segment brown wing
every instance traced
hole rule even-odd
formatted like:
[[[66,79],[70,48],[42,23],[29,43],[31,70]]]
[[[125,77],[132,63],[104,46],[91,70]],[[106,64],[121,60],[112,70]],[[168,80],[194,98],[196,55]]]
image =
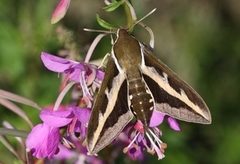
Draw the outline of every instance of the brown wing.
[[[128,96],[128,89],[126,80],[124,74],[120,74],[116,67],[114,62],[111,57],[108,62],[107,67],[103,81],[95,102],[93,107],[90,119],[88,126],[87,137],[87,147],[90,154],[96,154],[102,149],[112,142],[111,141],[115,139],[126,125],[126,124],[130,122],[133,117],[133,115],[129,107]]]
[[[155,100],[155,106],[157,110],[168,115],[180,120],[197,123],[207,124],[211,124],[211,115],[209,110],[206,104],[196,91],[193,89],[161,61],[149,50],[143,45],[141,45],[144,58],[143,62],[144,62],[141,66],[141,70],[143,74],[144,79],[148,86]]]

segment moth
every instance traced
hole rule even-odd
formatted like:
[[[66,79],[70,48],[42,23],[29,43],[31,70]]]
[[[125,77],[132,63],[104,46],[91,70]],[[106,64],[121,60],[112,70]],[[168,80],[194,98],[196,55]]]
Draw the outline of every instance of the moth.
[[[94,103],[88,126],[87,135],[87,146],[89,153],[93,155],[96,154],[114,140],[128,123],[135,117],[143,123],[148,128],[153,109],[177,119],[189,122],[204,124],[211,124],[211,114],[206,104],[196,91],[193,89],[161,61],[157,58],[147,46],[139,41],[125,29],[119,29],[117,32],[117,37],[115,42],[112,47],[111,56],[107,64],[105,75],[98,94]]]

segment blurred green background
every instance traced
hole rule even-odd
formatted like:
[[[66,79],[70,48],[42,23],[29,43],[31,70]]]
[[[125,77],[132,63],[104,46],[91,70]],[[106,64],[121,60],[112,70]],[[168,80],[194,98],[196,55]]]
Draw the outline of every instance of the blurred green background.
[[[181,163],[189,164],[198,163],[216,164],[221,163],[233,164],[240,163],[240,109],[240,72],[240,1],[234,0],[194,0],[183,0],[179,1],[169,0],[132,0],[139,19],[145,15],[154,8],[158,10],[143,21],[155,32],[155,54],[186,81],[197,90],[207,103],[212,114],[212,125],[191,124],[179,121],[182,131],[181,133],[173,131],[165,125],[161,128],[163,132],[162,140],[168,144],[164,159],[158,162],[170,164]],[[114,24],[124,26],[125,22],[121,10],[111,13],[106,13],[100,9],[104,6],[103,1],[76,0],[71,2],[70,7],[65,18],[56,25],[50,25],[50,18],[59,0],[10,0],[1,2],[0,11],[0,88],[10,91],[28,98],[43,106],[54,103],[58,93],[58,86],[60,82],[56,74],[48,71],[44,67],[40,59],[40,52],[44,51],[55,54],[65,46],[58,39],[56,28],[60,24],[72,31],[74,39],[79,47],[80,55],[84,56],[89,45],[97,34],[82,31],[84,27],[96,29],[103,29],[96,23],[95,14],[98,12],[102,18]],[[0,121],[8,121],[19,129],[24,130],[31,130],[23,119],[0,105]],[[94,58],[100,58],[110,51],[110,37],[108,36],[101,41],[94,53]],[[0,161],[11,164],[15,157],[0,143]],[[36,125],[40,121],[37,110],[20,104],[20,105]],[[148,32],[138,26],[135,31],[135,36],[145,43],[149,42]],[[156,163],[157,155],[148,157],[148,163]],[[10,137],[11,141],[16,149],[20,149],[14,139]],[[124,163],[120,159],[118,163]]]

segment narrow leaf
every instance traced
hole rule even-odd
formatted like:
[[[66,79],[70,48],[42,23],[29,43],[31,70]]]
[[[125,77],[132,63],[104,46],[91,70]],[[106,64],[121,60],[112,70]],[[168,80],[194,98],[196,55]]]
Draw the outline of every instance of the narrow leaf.
[[[2,136],[3,135],[17,137],[26,138],[29,133],[28,131],[19,130],[15,129],[5,128],[0,128],[0,135]]]
[[[101,27],[102,26],[104,28],[111,30],[111,29],[115,29],[120,28],[118,26],[107,23],[107,22],[100,18],[98,14],[96,15],[97,21]]]
[[[115,10],[116,9],[122,4],[124,3],[124,0],[122,0],[118,2],[114,2],[107,6],[102,9],[106,11],[106,12],[110,12]]]
[[[31,121],[25,112],[20,108],[16,105],[10,101],[2,98],[0,98],[0,104],[1,104],[12,111],[20,116],[25,120],[27,121],[27,123],[31,126],[29,127],[33,127],[33,125]]]
[[[21,157],[15,149],[14,147],[13,149],[13,147],[5,137],[0,135],[0,142],[13,154],[19,159],[21,159],[23,161]]]
[[[0,89],[0,97],[11,100],[12,101],[19,102],[19,103],[34,107],[35,108],[41,110],[41,107],[36,103],[28,99],[13,93]]]

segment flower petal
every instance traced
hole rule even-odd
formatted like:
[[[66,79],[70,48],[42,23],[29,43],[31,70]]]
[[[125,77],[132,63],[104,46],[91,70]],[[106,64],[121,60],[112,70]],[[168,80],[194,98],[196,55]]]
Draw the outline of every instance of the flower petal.
[[[60,144],[59,146],[59,150],[60,150],[58,154],[54,156],[54,159],[62,160],[69,159],[76,157],[77,157],[78,154],[74,151],[73,150],[66,147]]]
[[[43,109],[40,114],[40,117],[41,119],[44,123],[50,125],[48,126],[57,127],[61,127],[66,125],[70,123],[71,122],[74,115],[73,115],[72,111],[68,110],[56,110],[58,111],[47,110]]]
[[[131,146],[128,151],[128,154],[132,159],[141,158],[139,159],[143,158],[143,153],[140,148],[138,148]]]
[[[42,158],[46,157],[50,158],[56,153],[58,146],[58,144],[60,137],[59,129],[57,128],[53,128],[45,124],[38,124],[38,125],[34,127],[28,136],[26,140],[26,144],[27,148],[29,148],[33,155],[38,158]]]
[[[88,87],[91,83],[92,84],[96,77],[97,71],[97,70],[94,66],[90,65],[89,64],[88,70],[86,75],[86,79],[87,85]]]
[[[65,16],[63,15],[65,15],[70,3],[70,0],[61,0],[57,7],[56,8],[53,14],[51,19],[51,23],[53,24],[57,22]]]
[[[69,60],[62,58],[49,54],[45,52],[42,52],[41,55],[41,59],[45,67],[50,70],[56,72],[60,73],[61,71],[61,73],[73,66],[78,64],[77,62],[70,60]]]
[[[134,130],[135,129],[140,132],[143,133],[144,133],[144,127],[143,123],[139,120],[137,120],[134,126]]]
[[[85,65],[85,63],[79,63],[77,64],[76,64],[73,66],[65,70],[64,73],[69,74],[69,78],[77,82],[79,82],[80,78],[80,72],[85,71],[87,69]]]
[[[80,129],[80,134],[82,138],[85,138],[87,130],[86,126],[83,124],[81,124]]]
[[[162,113],[157,111],[154,109],[152,115],[150,122],[150,126],[149,124],[150,127],[155,127],[161,124],[163,121],[165,114]]]
[[[96,76],[99,81],[103,81],[104,76],[104,72],[100,69],[98,69],[97,72]]]
[[[174,130],[177,131],[181,131],[180,127],[176,120],[177,119],[171,118],[173,117],[169,117],[167,118],[169,126]]]
[[[88,122],[90,118],[90,114],[91,112],[89,108],[82,108],[74,106],[69,107],[69,110],[72,110],[74,114],[78,119],[79,121],[83,123],[87,123]]]

